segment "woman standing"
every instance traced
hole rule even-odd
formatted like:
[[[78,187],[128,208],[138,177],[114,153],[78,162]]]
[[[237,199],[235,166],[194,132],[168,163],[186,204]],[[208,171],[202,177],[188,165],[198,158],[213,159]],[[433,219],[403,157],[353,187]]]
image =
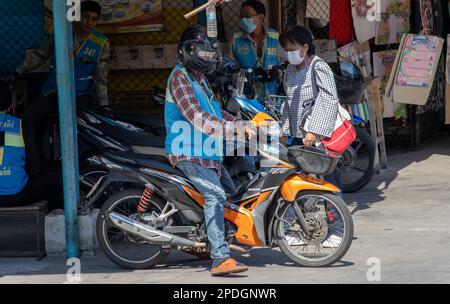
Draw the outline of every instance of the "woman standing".
[[[308,29],[300,26],[294,26],[280,36],[280,42],[287,54],[289,65],[286,70],[284,82],[287,99],[282,108],[281,126],[284,134],[281,142],[286,142],[287,138],[290,137],[293,145],[297,144],[309,146],[315,145],[321,138],[330,137],[333,133],[338,112],[338,105],[339,101],[333,72],[326,62],[315,55],[315,48],[311,34]],[[310,112],[309,119],[309,127],[305,136],[300,128],[301,124],[308,112]]]
[[[288,57],[289,65],[286,70],[284,82],[287,99],[282,108],[281,126],[284,135],[280,142],[292,145],[298,145],[313,146],[320,142],[321,138],[332,137],[338,113],[338,107],[339,101],[333,72],[326,62],[316,56],[312,36],[309,30],[300,26],[294,26],[280,36],[280,42]],[[341,188],[338,172],[336,171],[332,176],[328,176],[324,179]],[[310,120],[305,134],[301,127],[308,115]]]

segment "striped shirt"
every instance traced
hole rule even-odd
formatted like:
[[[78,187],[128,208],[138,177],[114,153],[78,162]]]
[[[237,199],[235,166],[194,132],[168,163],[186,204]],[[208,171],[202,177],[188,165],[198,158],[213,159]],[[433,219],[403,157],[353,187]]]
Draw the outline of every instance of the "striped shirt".
[[[284,82],[287,99],[282,108],[282,114],[280,123],[285,136],[291,136],[301,138],[303,135],[300,129],[300,124],[302,119],[304,107],[304,103],[313,99],[314,97],[313,85],[311,75],[311,68],[314,62],[319,61],[315,64],[317,92],[318,94],[313,107],[310,119],[309,132],[325,137],[330,137],[333,133],[338,112],[338,96],[333,72],[326,62],[316,56],[307,59],[303,68],[299,70],[293,65],[289,65],[286,70],[284,78]]]

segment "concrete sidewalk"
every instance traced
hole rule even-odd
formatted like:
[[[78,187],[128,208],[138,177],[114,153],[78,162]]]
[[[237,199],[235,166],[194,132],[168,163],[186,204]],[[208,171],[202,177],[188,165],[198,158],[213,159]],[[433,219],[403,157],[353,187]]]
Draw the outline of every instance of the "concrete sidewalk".
[[[141,271],[127,271],[118,268],[101,255],[94,257],[87,257],[81,259],[82,283],[276,283],[372,283],[366,278],[373,261],[380,261],[381,273],[381,283],[450,283],[450,137],[440,139],[428,148],[418,152],[398,153],[389,157],[389,169],[383,170],[381,175],[377,175],[369,186],[357,194],[345,195],[353,214],[355,225],[355,237],[352,246],[342,262],[332,267],[309,269],[294,266],[279,250],[256,249],[249,254],[234,255],[240,260],[250,266],[250,271],[243,275],[230,278],[211,278],[207,268],[209,262],[201,261],[184,254],[174,254],[169,256],[165,264],[154,269]],[[40,262],[33,259],[0,259],[0,283],[65,283],[68,267],[64,258],[46,258]]]

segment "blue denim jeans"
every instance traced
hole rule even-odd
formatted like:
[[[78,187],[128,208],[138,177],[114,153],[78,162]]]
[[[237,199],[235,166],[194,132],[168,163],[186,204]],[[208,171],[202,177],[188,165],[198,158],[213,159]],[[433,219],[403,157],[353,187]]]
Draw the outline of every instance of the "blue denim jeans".
[[[183,172],[202,195],[205,200],[205,221],[208,237],[211,247],[211,258],[215,260],[218,259],[225,259],[230,257],[230,251],[225,239],[224,206],[226,202],[226,192],[232,194],[235,190],[234,184],[225,168],[222,165],[221,176],[220,178],[217,171],[188,161],[181,161],[175,166]]]

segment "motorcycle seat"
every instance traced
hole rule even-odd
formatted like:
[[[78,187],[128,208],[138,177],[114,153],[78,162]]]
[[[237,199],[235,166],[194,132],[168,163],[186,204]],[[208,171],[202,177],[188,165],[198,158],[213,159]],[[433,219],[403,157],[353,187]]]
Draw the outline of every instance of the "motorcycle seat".
[[[123,142],[128,146],[145,146],[163,148],[165,145],[165,138],[163,137],[154,136],[145,132],[139,132],[128,130],[122,127],[114,125],[109,125],[107,126],[97,126],[98,129],[104,133]]]
[[[116,151],[112,153],[107,153],[104,155],[114,161],[117,161],[123,163],[127,163],[135,165],[138,165],[152,169],[162,171],[182,177],[187,178],[184,173],[180,170],[172,166],[168,161],[166,157],[157,155],[141,155],[135,154],[131,152],[124,152]]]
[[[135,159],[138,163],[143,165],[144,166],[149,168],[167,172],[184,178],[187,178],[183,172],[170,164],[165,156],[153,155],[138,155]]]
[[[146,126],[153,128],[165,128],[164,121],[164,117],[161,115],[156,115],[136,113],[116,112],[112,112],[112,115],[117,119],[128,122],[133,123],[134,123]]]

